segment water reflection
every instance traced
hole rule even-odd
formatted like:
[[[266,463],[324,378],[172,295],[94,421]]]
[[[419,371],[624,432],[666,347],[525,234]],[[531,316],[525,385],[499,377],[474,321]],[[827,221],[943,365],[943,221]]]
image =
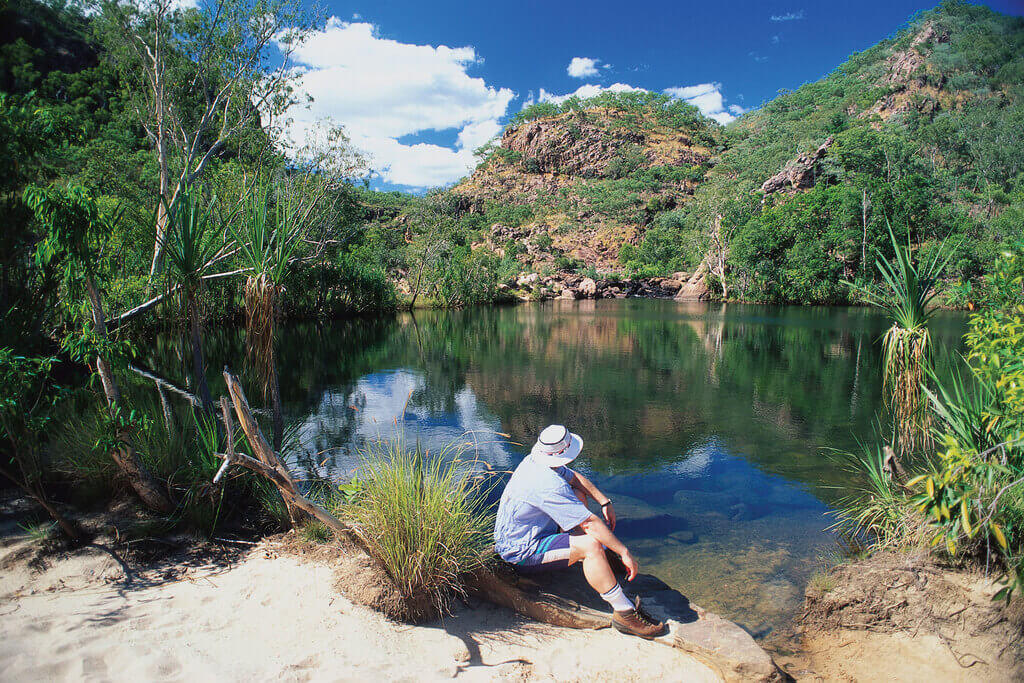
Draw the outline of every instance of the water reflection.
[[[370,438],[394,436],[396,429],[433,450],[467,433],[478,435],[481,457],[500,470],[514,467],[527,448],[493,441],[489,434],[504,431],[525,445],[549,422],[564,422],[584,437],[587,446],[577,465],[615,500],[622,522],[619,530],[643,564],[701,604],[728,615],[759,636],[787,622],[798,608],[802,589],[819,556],[833,547],[824,513],[851,476],[822,454],[822,447],[855,448],[857,439],[872,439],[881,402],[879,340],[886,320],[869,310],[685,304],[670,301],[609,300],[421,313],[374,320],[348,320],[325,326],[299,325],[286,328],[280,350],[281,385],[287,423],[294,426],[302,455],[294,462],[344,475],[357,465],[357,449]],[[242,336],[229,328],[208,341],[211,368],[227,364],[244,375]],[[174,339],[158,339],[145,361],[184,383],[183,358]],[[956,350],[964,323],[962,315],[939,314],[932,325],[937,346]]]

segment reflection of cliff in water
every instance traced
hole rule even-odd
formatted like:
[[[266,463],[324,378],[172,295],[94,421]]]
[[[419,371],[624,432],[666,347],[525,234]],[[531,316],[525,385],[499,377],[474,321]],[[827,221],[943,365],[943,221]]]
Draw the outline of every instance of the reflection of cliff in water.
[[[379,319],[355,319],[322,325],[292,324],[283,330],[278,352],[286,422],[298,425],[308,454],[334,458],[367,437],[367,419],[392,420],[395,410],[378,397],[408,404],[407,426],[415,422],[434,435],[469,424],[484,424],[527,443],[548,422],[563,421],[586,438],[586,464],[606,474],[651,472],[682,463],[711,438],[768,473],[779,474],[815,487],[819,495],[827,496],[827,485],[841,483],[846,475],[821,460],[820,446],[853,447],[855,438],[871,438],[880,401],[878,339],[886,324],[883,318],[866,309],[801,308],[692,304],[645,300],[549,302],[515,307],[420,312]],[[211,369],[230,364],[248,386],[242,333],[234,328],[211,331],[206,345]],[[175,334],[145,346],[145,363],[187,387],[186,354]],[[962,330],[962,317],[938,316],[933,326],[938,345],[953,346]],[[455,425],[426,424],[453,415],[459,416]],[[219,376],[211,375],[213,393],[222,391]],[[250,388],[252,404],[260,405],[263,398]]]
[[[586,437],[588,463],[602,471],[626,473],[657,469],[678,460],[712,435],[768,472],[786,475],[815,486],[839,483],[845,474],[823,465],[820,446],[854,447],[854,437],[869,438],[881,402],[877,340],[886,323],[865,309],[784,309],[765,307],[618,301],[614,302],[556,302],[546,305],[416,315],[421,359],[428,383],[453,389],[465,381],[516,438],[527,439],[550,421],[564,421]],[[959,323],[955,320],[936,334],[945,341],[957,340]]]

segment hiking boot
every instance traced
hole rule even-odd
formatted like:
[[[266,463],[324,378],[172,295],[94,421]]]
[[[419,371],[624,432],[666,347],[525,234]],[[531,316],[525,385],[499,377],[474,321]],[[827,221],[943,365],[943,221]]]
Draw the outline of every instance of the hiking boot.
[[[634,600],[635,608],[627,611],[613,611],[612,626],[621,633],[640,637],[649,640],[663,634],[665,630],[665,624],[655,620],[645,613],[642,609],[639,595]]]

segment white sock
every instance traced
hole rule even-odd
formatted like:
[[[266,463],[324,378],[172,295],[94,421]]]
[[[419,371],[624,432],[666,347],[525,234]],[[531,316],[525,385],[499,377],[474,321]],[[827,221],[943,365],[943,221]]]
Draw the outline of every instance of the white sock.
[[[626,611],[634,609],[634,605],[626,596],[620,585],[618,583],[610,590],[601,594],[602,599],[609,603],[615,611]]]

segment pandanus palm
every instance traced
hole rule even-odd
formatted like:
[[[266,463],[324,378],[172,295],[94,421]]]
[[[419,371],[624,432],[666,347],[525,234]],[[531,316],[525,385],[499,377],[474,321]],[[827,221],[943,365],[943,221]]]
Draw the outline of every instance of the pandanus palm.
[[[201,300],[204,278],[216,262],[223,256],[228,244],[222,223],[215,211],[216,197],[206,199],[202,188],[197,186],[184,186],[167,209],[168,223],[162,239],[165,265],[169,283],[178,286],[189,329],[195,387],[206,411],[213,412],[213,401],[207,380],[203,342],[203,313]]]
[[[304,215],[309,211],[300,211],[299,205],[286,199],[275,199],[270,185],[262,182],[250,193],[243,219],[231,225],[240,259],[248,271],[244,289],[247,349],[250,361],[260,380],[265,398],[269,392],[273,414],[273,439],[275,449],[280,449],[283,431],[283,419],[275,349],[278,319],[285,289],[284,285],[294,255],[303,235]]]
[[[880,256],[875,261],[885,286],[883,294],[857,285],[850,285],[863,294],[868,302],[889,313],[893,325],[883,335],[883,385],[886,402],[892,413],[900,450],[906,454],[927,445],[929,420],[925,398],[925,383],[930,369],[932,344],[928,324],[935,310],[931,304],[937,294],[935,286],[951,255],[946,242],[939,247],[931,260],[920,264],[913,259],[909,241],[904,245],[898,242],[890,225],[889,232],[895,255],[891,261]]]

